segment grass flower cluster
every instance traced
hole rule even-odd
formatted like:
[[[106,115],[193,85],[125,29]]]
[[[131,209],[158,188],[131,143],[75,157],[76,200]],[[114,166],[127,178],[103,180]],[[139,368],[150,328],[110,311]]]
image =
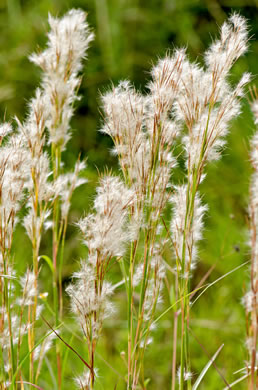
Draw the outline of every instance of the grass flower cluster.
[[[77,187],[87,183],[81,174],[87,165],[79,157],[72,172],[67,172],[63,159],[63,154],[71,137],[70,124],[81,80],[82,62],[94,37],[83,11],[72,10],[60,19],[49,16],[50,29],[46,50],[30,55],[30,60],[42,69],[42,82],[30,102],[26,119],[23,123],[16,117],[14,130],[8,122],[0,126],[1,159],[0,190],[0,304],[0,390],[41,388],[41,369],[47,361],[58,390],[65,389],[65,383],[68,352],[84,364],[84,372],[74,374],[74,389],[89,390],[101,388],[101,375],[96,364],[98,347],[106,321],[116,315],[117,307],[115,298],[118,288],[126,302],[126,323],[127,347],[122,356],[125,364],[122,383],[112,387],[130,390],[154,388],[144,373],[148,365],[147,352],[155,341],[155,329],[166,313],[170,313],[170,332],[173,345],[171,352],[170,379],[166,389],[195,390],[205,384],[205,374],[212,365],[218,370],[214,362],[222,347],[220,347],[197,377],[192,371],[192,361],[190,344],[193,297],[204,285],[193,288],[192,278],[199,261],[198,246],[202,238],[208,206],[204,203],[199,186],[205,178],[207,164],[220,158],[232,120],[241,113],[240,101],[251,78],[250,73],[244,73],[236,85],[232,86],[229,81],[231,67],[248,49],[248,32],[246,19],[235,13],[221,27],[219,37],[204,54],[204,65],[190,62],[185,48],[169,53],[152,68],[145,95],[137,91],[129,80],[124,80],[101,96],[104,120],[101,132],[111,137],[114,145],[113,152],[119,162],[120,174],[106,173],[100,176],[91,212],[80,219],[77,223],[86,253],[64,292],[63,285],[64,254],[72,195]],[[251,160],[254,170],[250,193],[250,230],[251,264],[250,289],[243,298],[247,320],[247,346],[249,357],[242,380],[247,380],[249,390],[257,389],[258,276],[257,243],[258,215],[258,138],[256,133],[251,144]],[[16,272],[15,254],[12,247],[16,224],[21,222],[31,242],[32,260],[27,260],[27,268],[23,276]],[[67,342],[63,336],[63,329],[70,330],[66,305],[68,297],[77,326],[76,331],[71,330],[71,341]],[[44,291],[44,281],[41,277],[41,265],[43,261],[48,265],[52,280],[52,291]],[[41,251],[46,229],[51,231],[51,238],[48,243],[52,253],[50,257]],[[83,356],[72,345],[74,332],[84,346]],[[175,178],[175,171],[179,163],[183,166],[180,180]],[[120,276],[118,284],[111,278],[114,267]],[[252,106],[257,123],[257,95]],[[231,388],[224,375],[219,372],[227,389]],[[42,333],[39,326],[47,326],[47,333]],[[167,296],[172,299],[166,308]]]

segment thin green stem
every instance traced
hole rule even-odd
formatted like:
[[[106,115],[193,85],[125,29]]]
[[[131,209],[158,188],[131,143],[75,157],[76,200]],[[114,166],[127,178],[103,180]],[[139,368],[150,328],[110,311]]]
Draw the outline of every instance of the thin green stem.
[[[63,310],[63,306],[62,285],[62,275],[64,256],[64,248],[66,235],[67,227],[67,216],[64,222],[64,226],[62,230],[61,251],[60,249],[59,271],[59,316],[62,321]]]
[[[59,310],[58,287],[58,282],[59,276],[62,271],[57,263],[60,240],[60,203],[58,196],[54,199],[53,210],[53,246],[52,251],[53,263],[53,297],[54,301],[55,321],[57,327],[59,320]],[[53,179],[55,183],[60,174],[61,162],[61,147],[55,144],[51,144],[51,152],[53,172]],[[58,386],[59,390],[61,390],[61,369],[60,342],[56,339],[56,348],[57,366],[58,382]]]

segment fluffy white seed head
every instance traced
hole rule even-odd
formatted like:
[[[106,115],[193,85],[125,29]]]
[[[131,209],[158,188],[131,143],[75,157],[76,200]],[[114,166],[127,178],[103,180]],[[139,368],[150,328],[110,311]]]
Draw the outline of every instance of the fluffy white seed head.
[[[255,329],[257,329],[258,299],[258,195],[258,132],[256,131],[251,142],[251,161],[253,168],[253,172],[251,180],[249,209],[250,221],[250,235],[251,257],[250,287],[244,296],[242,301],[245,307],[249,323],[248,336],[246,343],[247,349],[249,353],[249,362],[251,371],[257,364],[258,359],[257,348],[257,335]],[[255,99],[252,105],[252,109],[254,114],[255,122],[257,125],[257,102],[258,102],[256,89],[254,88]]]
[[[201,202],[200,196],[196,193],[193,215],[191,223],[186,219],[187,207],[187,186],[185,185],[175,187],[175,191],[171,198],[171,200],[173,207],[173,217],[171,223],[171,227],[172,237],[175,255],[180,261],[185,263],[185,271],[187,275],[195,267],[197,258],[197,243],[202,239],[203,221],[203,216],[207,209]]]
[[[187,371],[184,368],[184,372],[183,379],[185,381],[190,381],[192,379],[193,375],[191,372]],[[181,367],[179,367],[177,371],[178,382],[180,383],[181,381]]]
[[[70,10],[64,17],[59,19],[49,16],[50,31],[48,35],[48,43],[47,47],[42,53],[30,55],[30,60],[43,69],[43,81],[42,86],[46,117],[46,123],[50,136],[49,142],[59,145],[63,150],[70,137],[69,131],[71,118],[73,113],[72,104],[77,99],[76,91],[80,83],[80,79],[78,75],[82,68],[82,60],[85,56],[90,42],[93,40],[93,36],[86,21],[86,15],[83,11],[77,10]]]
[[[1,142],[3,138],[12,133],[13,130],[11,125],[9,124],[11,123],[4,123],[0,125],[0,140]]]
[[[125,244],[130,241],[130,237],[125,229],[125,225],[127,220],[128,210],[129,206],[132,205],[135,199],[135,195],[133,191],[126,188],[122,182],[118,177],[110,176],[106,176],[101,179],[100,185],[97,190],[97,194],[94,203],[95,214],[91,214],[82,219],[77,223],[83,234],[84,242],[89,249],[90,253],[98,252],[105,257],[119,257],[123,255],[125,248]]]
[[[98,340],[104,319],[109,316],[113,311],[113,306],[110,300],[113,290],[112,285],[106,281],[102,281],[100,286],[96,290],[96,286],[101,282],[97,278],[95,269],[84,261],[81,265],[80,271],[73,275],[76,280],[74,284],[69,285],[66,290],[71,299],[71,308],[74,314],[76,315],[80,322],[81,327],[85,336],[89,338],[92,331],[92,337],[96,340]]]
[[[160,59],[157,65],[152,68],[151,74],[153,79],[148,86],[150,91],[149,105],[151,105],[151,109],[162,119],[166,118],[169,110],[170,110],[178,92],[179,83],[181,76],[182,70],[182,66],[185,60],[186,56],[185,49],[179,49],[174,52],[172,56],[167,55],[164,59]]]
[[[23,295],[22,304],[26,306],[28,305],[32,305],[34,301],[33,300],[34,297],[38,294],[37,289],[36,278],[35,273],[31,271],[28,269],[24,276],[23,275],[20,279],[20,283],[22,287],[23,291]]]
[[[231,67],[237,59],[247,51],[248,45],[248,32],[247,23],[245,18],[236,13],[233,13],[227,22],[222,25],[220,39],[215,41],[211,46],[209,50],[205,54],[205,60],[208,67],[211,72],[214,73],[214,80],[215,84],[219,78],[226,76]]]
[[[5,243],[2,247],[8,248],[11,244],[12,234],[17,220],[16,216],[21,207],[21,202],[24,196],[24,192],[25,184],[29,176],[29,163],[27,154],[23,147],[23,140],[19,134],[12,134],[8,139],[8,140],[1,149],[0,160],[1,171],[0,176],[0,209],[1,219],[0,217],[1,230],[5,234],[2,234],[2,238],[5,237]]]
[[[87,167],[85,161],[77,161],[73,170],[75,171],[59,175],[57,179],[54,183],[54,195],[55,197],[59,196],[61,200],[61,216],[64,221],[67,217],[70,209],[71,204],[71,200],[74,190],[88,181],[84,178],[80,177],[80,173]]]
[[[82,390],[86,390],[90,388],[90,379],[91,381],[90,371],[86,369],[83,373],[82,375],[76,377],[74,380],[76,384],[78,389]],[[94,377],[98,377],[98,371],[96,367],[94,370]]]

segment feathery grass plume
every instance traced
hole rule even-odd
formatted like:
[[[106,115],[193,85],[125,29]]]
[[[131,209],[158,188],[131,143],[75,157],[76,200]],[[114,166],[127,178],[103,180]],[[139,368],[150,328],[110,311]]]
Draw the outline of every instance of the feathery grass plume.
[[[42,87],[45,109],[47,112],[47,121],[46,125],[50,136],[49,141],[51,145],[55,145],[63,151],[70,137],[70,120],[73,114],[73,102],[78,99],[76,93],[80,83],[79,73],[82,69],[82,59],[85,58],[87,49],[94,36],[90,31],[86,18],[86,14],[82,11],[73,9],[61,18],[55,18],[49,15],[50,32],[48,34],[48,44],[46,49],[40,53],[31,55],[30,60],[43,69]]]
[[[34,271],[37,272],[37,261],[39,252],[40,238],[44,224],[52,229],[53,242],[52,247],[53,275],[53,286],[55,321],[57,325],[62,316],[63,310],[62,283],[62,274],[65,240],[68,221],[68,217],[72,194],[76,187],[86,182],[79,178],[80,171],[85,168],[85,164],[77,162],[73,173],[64,173],[62,161],[62,154],[70,138],[70,121],[73,114],[73,105],[78,98],[77,94],[80,84],[81,78],[79,74],[82,70],[82,61],[86,56],[86,52],[93,37],[86,20],[86,15],[83,11],[72,9],[60,19],[49,16],[50,31],[48,35],[47,48],[40,53],[35,53],[30,56],[30,60],[41,68],[43,72],[41,85],[36,94],[36,98],[31,101],[29,119],[22,128],[25,133],[32,135],[32,141],[27,137],[27,146],[31,153],[32,164],[31,173],[31,182],[32,204],[26,217],[24,223],[30,238],[32,238]],[[60,354],[57,350],[58,380],[58,385],[61,390],[61,359]],[[48,142],[51,147],[51,165],[45,150],[46,142],[45,129],[48,133]],[[31,354],[31,377],[29,381],[33,382],[33,354]],[[52,223],[47,220],[50,210],[52,214]],[[30,231],[30,222],[33,222],[33,232]],[[48,169],[50,165],[52,178]]]
[[[24,226],[32,245],[32,255],[35,289],[37,289],[38,271],[38,263],[40,246],[44,224],[50,214],[50,204],[54,194],[53,187],[49,181],[50,171],[50,163],[48,155],[44,149],[46,140],[45,133],[46,120],[45,103],[40,89],[36,89],[35,97],[31,99],[29,106],[29,111],[27,119],[23,124],[17,119],[18,129],[20,135],[23,140],[23,148],[27,155],[29,167],[29,177],[26,183],[26,187],[28,194],[27,205],[27,213],[23,221]],[[37,306],[37,293],[34,297],[34,303],[30,317],[30,324],[28,341],[30,350],[34,349],[35,339],[35,331],[34,327],[36,318]],[[30,381],[34,383],[34,350],[30,355]]]
[[[182,140],[186,156],[187,184],[176,188],[172,201],[174,208],[174,219],[171,223],[171,227],[178,274],[176,283],[179,287],[178,296],[181,300],[181,328],[180,389],[183,390],[184,386],[185,372],[191,372],[190,365],[190,357],[188,347],[188,332],[187,328],[189,321],[190,304],[189,297],[189,283],[190,271],[194,268],[197,259],[196,244],[201,238],[203,213],[207,207],[202,206],[198,192],[199,185],[204,177],[204,169],[207,162],[218,159],[224,145],[230,121],[240,113],[240,99],[244,94],[244,87],[250,80],[250,74],[245,73],[237,85],[233,89],[227,81],[230,69],[236,60],[246,52],[248,37],[246,20],[238,14],[234,14],[222,25],[220,38],[214,42],[204,55],[206,64],[205,68],[195,63],[190,63],[187,58],[183,62],[177,97],[174,107],[174,115],[179,122],[186,123],[187,133]],[[191,376],[188,375],[188,388],[191,388]],[[175,364],[174,362],[172,376],[175,377]],[[175,379],[173,379],[172,389],[175,389]],[[180,204],[181,210],[177,210]]]
[[[7,349],[7,356],[5,356],[9,380],[10,382],[16,367],[16,363],[14,345],[17,339],[16,320],[16,315],[13,309],[13,280],[15,273],[13,266],[13,260],[11,252],[15,226],[18,220],[17,214],[21,207],[21,202],[24,196],[24,188],[28,177],[29,167],[26,154],[22,146],[22,139],[18,134],[14,134],[10,125],[7,123],[0,125],[0,142],[1,146],[0,163],[0,249],[1,253],[0,266],[0,290],[1,308],[0,321],[1,325],[0,330],[1,337],[5,338],[0,349]],[[5,379],[5,372],[3,376]]]
[[[103,95],[102,99],[106,116],[106,121],[105,125],[101,131],[111,136],[115,144],[114,153],[118,155],[120,163],[126,182],[134,187],[139,194],[144,194],[146,190],[150,161],[148,142],[147,138],[143,131],[144,121],[144,97],[136,91],[128,81],[121,81],[118,87]]]
[[[87,179],[83,178],[79,176],[81,172],[85,170],[86,166],[85,161],[77,161],[74,167],[74,171],[63,174],[59,176],[54,185],[55,195],[59,195],[61,202],[61,220],[66,221],[68,216],[71,204],[71,200],[74,190],[78,187],[86,183],[87,183]]]
[[[202,239],[203,217],[207,207],[201,204],[201,200],[199,195],[197,192],[194,206],[192,226],[191,224],[187,237],[184,237],[185,227],[185,222],[187,211],[187,186],[183,185],[174,187],[174,193],[170,199],[174,206],[174,214],[171,223],[172,239],[177,260],[180,260],[180,255],[183,250],[183,245],[185,245],[185,275],[181,273],[181,277],[188,278],[191,271],[195,268],[198,255],[197,252],[197,243]],[[180,262],[177,266],[177,271],[182,271],[182,265]]]
[[[82,69],[82,60],[86,55],[89,44],[92,40],[93,36],[86,21],[86,14],[80,10],[70,10],[66,15],[59,19],[49,15],[50,32],[48,34],[48,44],[46,49],[42,53],[30,55],[30,59],[43,70],[42,82],[40,94],[43,102],[44,127],[48,130],[49,136],[49,142],[51,146],[51,159],[52,165],[54,186],[57,191],[57,195],[54,202],[53,223],[53,261],[55,271],[57,267],[57,257],[60,241],[58,237],[64,237],[66,230],[64,222],[67,218],[72,190],[79,185],[79,182],[69,184],[68,176],[61,176],[66,182],[67,190],[61,189],[59,176],[61,175],[61,153],[64,149],[70,137],[70,120],[73,114],[73,104],[79,98],[76,94],[80,83],[79,73]],[[61,213],[61,221],[59,221],[59,215],[60,201],[66,198]],[[78,163],[75,168],[75,176],[84,167]],[[72,179],[73,183],[75,178]]]
[[[233,89],[226,80],[233,64],[247,49],[248,33],[245,19],[234,13],[222,26],[220,39],[216,40],[205,54],[206,68],[189,62],[184,49],[178,50],[159,61],[152,71],[152,81],[148,84],[149,92],[145,97],[135,91],[129,82],[122,82],[110,92],[103,96],[103,103],[106,119],[103,131],[112,137],[127,185],[135,189],[137,196],[137,205],[131,210],[131,219],[138,218],[138,229],[135,240],[132,244],[129,270],[124,270],[125,278],[128,282],[128,317],[131,318],[134,305],[134,288],[133,279],[136,263],[143,261],[137,257],[137,248],[140,241],[140,232],[143,232],[145,244],[139,316],[135,332],[132,319],[129,320],[128,353],[128,389],[135,388],[137,384],[133,371],[136,363],[133,356],[138,344],[139,329],[143,326],[142,317],[143,304],[149,281],[149,262],[155,243],[158,225],[163,210],[169,199],[166,190],[170,185],[171,170],[176,163],[172,154],[174,141],[185,124],[188,132],[181,140],[186,153],[187,183],[176,188],[171,200],[174,206],[174,218],[171,223],[172,239],[176,257],[178,296],[181,300],[181,345],[180,370],[181,374],[180,389],[184,387],[185,372],[191,372],[188,345],[187,321],[189,317],[190,304],[188,296],[190,271],[194,268],[197,258],[197,243],[202,237],[203,214],[207,208],[201,204],[198,188],[203,176],[204,168],[207,161],[218,159],[228,130],[229,122],[240,113],[240,99],[244,93],[244,86],[250,81],[250,76],[247,72]],[[175,389],[176,365],[174,361],[172,376],[172,388]],[[191,386],[191,376],[187,375],[189,389]]]
[[[100,336],[104,319],[112,313],[113,307],[110,298],[113,293],[113,285],[105,279],[109,268],[113,261],[120,258],[125,253],[126,245],[130,240],[130,235],[127,230],[128,216],[128,208],[132,205],[135,200],[135,195],[133,191],[128,189],[118,177],[112,176],[105,176],[101,179],[94,202],[94,213],[87,216],[79,221],[78,225],[82,233],[84,243],[88,249],[88,256],[86,260],[81,261],[81,265],[80,270],[73,275],[76,280],[75,284],[68,285],[67,291],[71,299],[71,308],[78,318],[87,343],[89,363],[90,370],[75,380],[82,390],[93,389],[96,375],[95,360],[95,353],[98,340]]]
[[[67,288],[72,310],[80,326],[88,354],[82,374],[74,379],[76,386],[82,390],[93,390],[97,381],[96,352],[105,319],[112,314],[114,308],[112,297],[117,286],[125,286],[127,297],[127,324],[128,328],[127,351],[125,355],[127,390],[136,390],[147,387],[145,375],[145,353],[153,341],[158,306],[162,301],[162,289],[166,275],[164,260],[168,235],[172,244],[175,267],[169,267],[175,280],[175,301],[159,318],[174,309],[172,376],[171,389],[175,390],[177,377],[179,390],[192,389],[192,375],[189,342],[191,277],[198,261],[198,243],[202,238],[204,213],[208,210],[202,201],[199,186],[204,177],[207,162],[218,159],[225,144],[230,121],[240,113],[240,101],[251,76],[246,72],[234,88],[228,81],[231,66],[247,51],[248,35],[246,20],[234,13],[221,28],[220,36],[204,54],[205,66],[190,62],[184,49],[178,49],[159,60],[152,70],[146,94],[139,93],[129,81],[123,81],[102,97],[105,119],[102,131],[114,140],[114,152],[118,157],[124,179],[107,174],[101,178],[94,202],[92,212],[78,222],[87,251],[87,257],[81,261],[79,270],[73,274],[74,281]],[[0,125],[0,358],[0,390],[24,388],[24,383],[36,388],[46,354],[54,343],[57,368],[51,375],[57,373],[57,388],[61,390],[66,373],[65,364],[68,354],[64,355],[55,331],[40,343],[36,323],[44,306],[40,304],[38,260],[45,257],[53,274],[53,298],[55,327],[63,325],[62,273],[65,242],[72,196],[75,189],[87,181],[80,176],[86,165],[78,159],[72,171],[67,173],[62,160],[62,153],[66,148],[71,135],[70,122],[79,87],[83,60],[93,36],[86,21],[86,14],[79,10],[71,10],[60,19],[49,16],[50,31],[46,50],[31,56],[31,61],[42,68],[42,82],[29,104],[28,116],[22,124],[17,118],[18,129],[15,134],[8,123]],[[253,137],[251,161],[254,167],[250,206],[252,262],[250,290],[244,298],[247,315],[249,361],[247,365],[249,388],[254,390],[257,385],[258,274],[256,234],[257,230],[258,136]],[[23,223],[32,246],[32,267],[27,269],[23,276],[16,275],[12,250],[13,235],[24,195],[27,211]],[[173,183],[173,170],[176,165],[175,147],[180,136],[185,158],[185,172],[179,186]],[[48,227],[52,228],[52,261],[46,256],[40,256],[43,229]],[[115,262],[119,262],[124,280],[114,286],[110,280],[110,269]],[[166,207],[171,204],[173,209],[169,228],[163,218]],[[258,96],[252,106],[258,124]],[[193,388],[197,388],[213,357],[200,375]],[[166,277],[166,285],[170,290],[170,278]],[[27,369],[22,365],[27,359],[29,363]],[[180,357],[176,353],[180,342]],[[46,304],[52,315],[53,310]]]
[[[102,131],[112,137],[126,184],[136,192],[136,201],[130,212],[131,227],[134,237],[131,245],[129,270],[125,261],[123,265],[124,278],[127,287],[128,301],[128,376],[127,381],[128,389],[135,389],[138,385],[140,375],[144,378],[144,354],[147,344],[145,335],[149,334],[162,283],[157,275],[161,275],[162,261],[160,255],[154,273],[152,266],[155,261],[160,219],[163,211],[168,201],[167,189],[170,185],[171,172],[176,163],[172,153],[174,141],[180,131],[180,124],[171,118],[170,113],[177,94],[185,54],[184,50],[177,50],[172,58],[167,57],[159,62],[152,70],[152,80],[148,86],[149,92],[145,97],[136,91],[129,82],[125,81],[102,97],[105,114],[105,124]],[[145,315],[149,306],[149,293],[153,287],[153,282],[156,287],[153,292],[153,299],[150,311],[151,315]],[[135,291],[141,295],[139,304],[135,302]],[[138,249],[143,240],[144,252],[143,257]],[[135,321],[133,317],[133,311],[138,312]],[[135,282],[136,278],[141,281],[138,287]],[[135,278],[135,274],[141,272],[141,276]]]
[[[251,257],[250,288],[250,289],[245,295],[243,299],[247,315],[247,338],[246,343],[249,355],[249,360],[247,364],[247,373],[249,374],[248,389],[253,390],[257,388],[258,382],[257,368],[258,364],[257,339],[258,337],[258,196],[257,198],[258,190],[258,133],[256,132],[251,141],[251,161],[253,168],[253,172],[251,181],[249,210],[250,220],[250,235]],[[254,115],[255,124],[258,125],[258,93],[254,87],[253,96],[254,100],[251,107]]]

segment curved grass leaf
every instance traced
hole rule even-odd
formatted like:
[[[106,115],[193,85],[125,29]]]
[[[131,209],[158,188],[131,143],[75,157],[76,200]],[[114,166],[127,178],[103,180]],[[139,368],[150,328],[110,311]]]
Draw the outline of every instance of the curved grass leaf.
[[[45,261],[48,265],[53,275],[54,271],[53,264],[51,259],[46,255],[42,255],[38,257],[38,261],[40,261],[40,259],[46,260]]]
[[[213,363],[224,346],[224,344],[222,344],[216,352],[205,366],[200,374],[197,379],[193,386],[192,390],[196,390],[200,384],[203,378],[210,367]]]

